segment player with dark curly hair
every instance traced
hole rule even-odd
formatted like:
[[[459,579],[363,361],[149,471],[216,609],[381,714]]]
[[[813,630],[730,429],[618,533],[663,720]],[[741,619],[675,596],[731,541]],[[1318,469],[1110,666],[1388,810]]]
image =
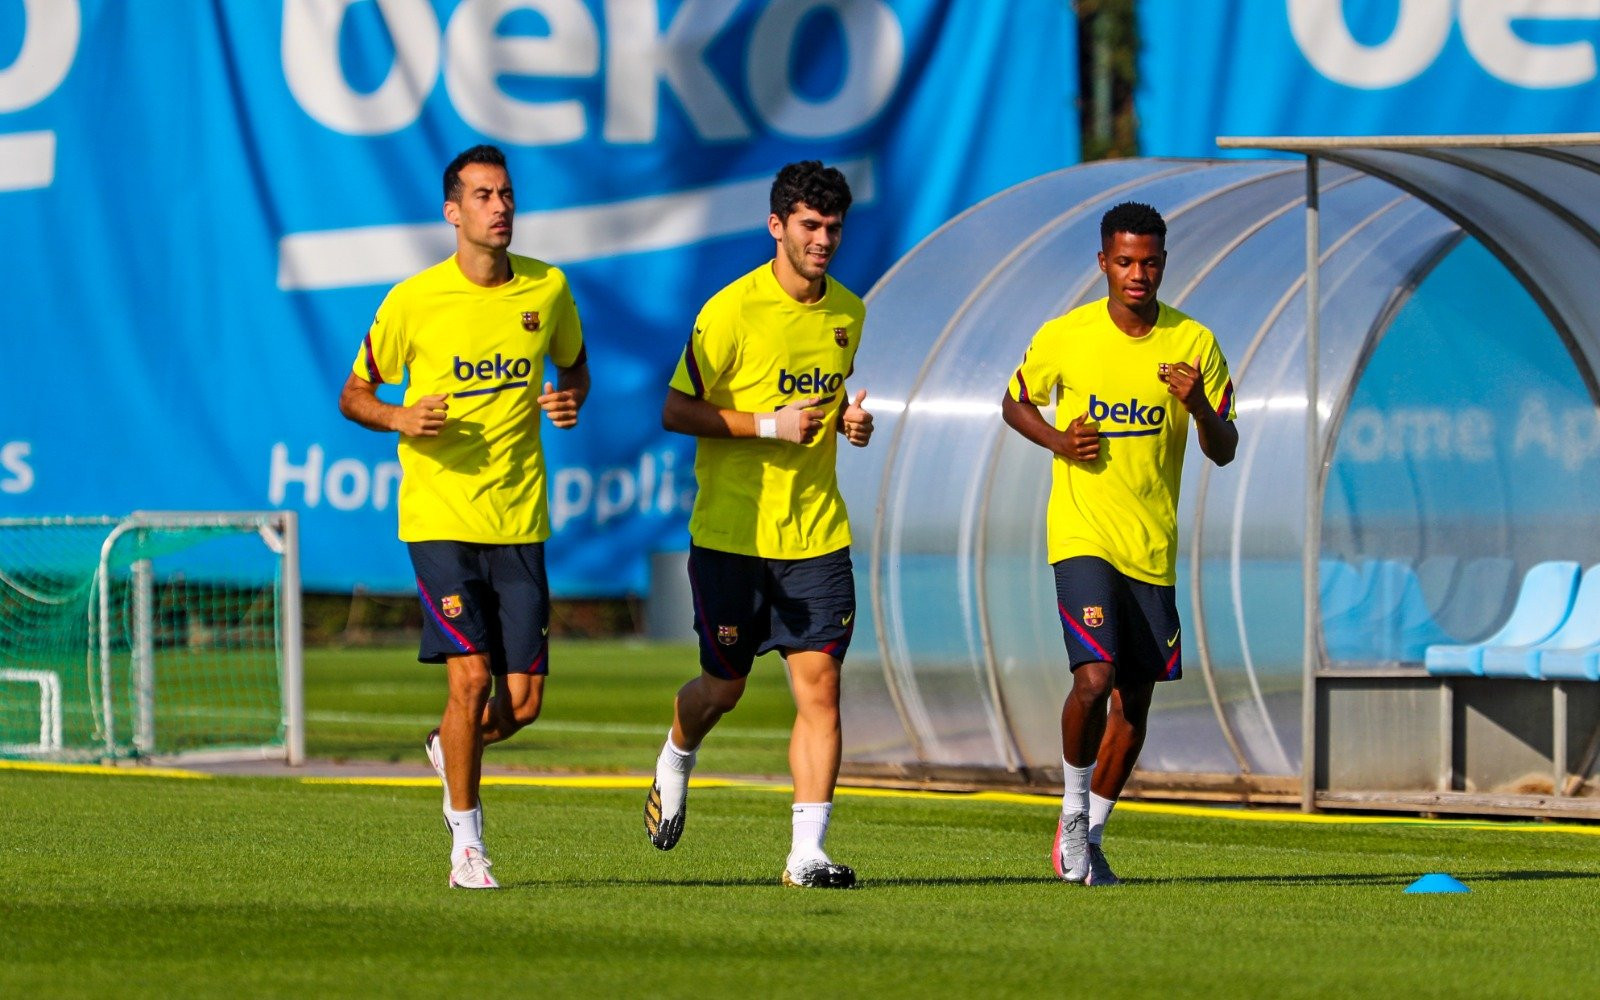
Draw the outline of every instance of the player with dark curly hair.
[[[848,518],[836,479],[836,433],[854,446],[866,446],[874,429],[860,391],[850,400],[844,382],[852,374],[864,319],[863,302],[826,272],[838,247],[851,194],[843,174],[814,160],[784,166],[772,186],[768,226],[776,256],[721,290],[703,306],[669,387],[662,417],[665,429],[696,436],[698,492],[690,521],[689,571],[702,671],[677,692],[672,727],[660,754],[645,808],[645,829],[654,847],[671,850],[683,832],[689,774],[703,739],[741,697],[755,657],[776,649],[785,661],[797,709],[789,756],[793,774],[792,843],[782,876],[783,884],[808,888],[848,888],[856,882],[851,868],[834,862],[823,849],[840,762],[839,677],[856,616]]]

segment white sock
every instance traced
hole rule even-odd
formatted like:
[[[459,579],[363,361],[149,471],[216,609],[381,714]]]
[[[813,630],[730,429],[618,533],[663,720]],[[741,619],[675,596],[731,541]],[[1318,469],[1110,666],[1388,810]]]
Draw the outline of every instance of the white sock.
[[[1089,827],[1087,838],[1090,844],[1102,844],[1104,828],[1116,803],[1116,799],[1107,799],[1091,792],[1088,797]]]
[[[679,805],[684,799],[690,773],[696,763],[697,751],[684,751],[675,745],[669,733],[657,761],[655,779],[661,793],[663,823],[677,815]]]
[[[810,860],[828,861],[823,845],[830,819],[832,802],[816,803],[795,803],[792,807],[792,845],[789,857],[791,870],[794,862]]]
[[[1089,788],[1095,765],[1091,764],[1082,768],[1072,765],[1063,757],[1064,788],[1062,809],[1063,815],[1081,814],[1088,811]]]
[[[482,852],[484,848],[482,837],[482,810],[480,805],[468,811],[445,810],[444,815],[450,827],[453,839],[452,858],[458,858],[467,847],[473,847]]]

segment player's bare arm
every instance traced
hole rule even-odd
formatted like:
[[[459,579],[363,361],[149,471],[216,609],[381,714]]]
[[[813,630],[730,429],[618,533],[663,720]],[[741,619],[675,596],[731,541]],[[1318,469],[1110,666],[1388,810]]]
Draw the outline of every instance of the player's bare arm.
[[[662,425],[665,430],[697,437],[720,438],[746,438],[767,437],[798,444],[809,443],[824,424],[823,408],[832,399],[811,397],[795,401],[773,412],[759,414],[720,408],[704,400],[669,387],[662,414]]]
[[[873,431],[873,416],[862,405],[867,394],[867,390],[860,390],[841,412],[837,429],[852,446],[865,447],[870,441]]]
[[[1058,430],[1046,421],[1035,404],[1014,399],[1008,392],[1002,397],[1002,416],[1006,423],[1027,439],[1062,457],[1081,462],[1092,462],[1099,458],[1100,437],[1097,423],[1090,420],[1087,413],[1073,419],[1065,429]]]
[[[1201,360],[1198,356],[1191,361],[1160,365],[1157,377],[1166,384],[1168,393],[1178,400],[1190,414],[1195,424],[1198,441],[1204,454],[1218,467],[1228,465],[1235,456],[1238,439],[1237,428],[1218,414],[1205,395],[1201,370]]]
[[[446,421],[448,407],[447,394],[432,394],[421,397],[409,406],[390,404],[377,398],[375,384],[350,373],[342,390],[339,402],[340,412],[347,418],[368,429],[381,432],[398,432],[407,437],[437,437]]]
[[[570,367],[557,367],[557,378],[555,383],[545,382],[542,394],[538,398],[539,405],[556,427],[566,429],[578,424],[578,413],[590,390],[590,378],[586,362],[580,362]]]

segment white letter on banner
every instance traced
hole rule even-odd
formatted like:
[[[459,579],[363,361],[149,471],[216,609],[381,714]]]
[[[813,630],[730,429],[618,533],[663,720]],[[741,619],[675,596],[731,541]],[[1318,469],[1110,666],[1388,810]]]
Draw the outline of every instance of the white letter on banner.
[[[599,43],[595,23],[579,0],[465,0],[452,16],[446,32],[445,84],[457,111],[468,125],[487,135],[522,145],[549,145],[581,140],[587,129],[583,104],[576,99],[535,103],[514,99],[498,89],[497,78],[501,75],[580,78],[593,76],[599,71]],[[549,34],[542,37],[499,37],[495,32],[501,20],[513,10],[531,10],[545,17]]]
[[[55,91],[72,66],[81,32],[81,16],[77,0],[23,0],[24,31],[21,48],[11,65],[0,70],[0,112],[10,112],[33,106]]]
[[[1396,26],[1387,40],[1371,48],[1360,43],[1352,35],[1344,17],[1342,0],[1288,0],[1289,25],[1298,47],[1317,71],[1334,82],[1366,89],[1383,89],[1400,85],[1417,76],[1439,56],[1450,34],[1452,4],[1441,0],[1400,0]]]
[[[561,531],[569,521],[586,513],[593,497],[594,480],[585,468],[573,466],[560,469],[553,478],[550,501],[553,531]]]
[[[637,485],[631,470],[619,467],[605,469],[599,479],[595,497],[596,524],[602,526],[614,518],[626,514],[633,505],[637,496]]]
[[[395,49],[395,61],[381,85],[369,95],[352,91],[343,73],[339,52],[340,29],[347,10],[356,0],[285,0],[281,47],[284,76],[292,94],[305,112],[328,128],[349,135],[375,135],[398,131],[415,121],[437,77],[439,66],[439,25],[427,0],[376,0]]]
[[[19,494],[27,492],[34,486],[35,474],[27,459],[31,451],[31,443],[23,441],[11,441],[0,447],[0,466],[10,473],[11,477],[0,481],[0,492]]]
[[[899,21],[883,0],[777,0],[762,12],[753,29],[746,70],[751,99],[766,123],[776,131],[799,138],[818,138],[839,135],[866,124],[883,109],[894,91],[904,64],[904,37]],[[845,80],[833,97],[814,103],[793,92],[790,82],[791,61],[809,59],[812,54],[793,51],[797,30],[807,17],[825,8],[837,14],[845,40]]]
[[[289,464],[286,445],[280,442],[272,447],[269,480],[269,503],[276,508],[284,504],[288,483],[299,482],[304,490],[304,507],[313,508],[320,502],[323,459],[324,454],[321,445],[312,445],[307,449],[305,465],[297,466]]]
[[[656,141],[661,82],[675,94],[699,135],[707,140],[734,140],[749,137],[750,129],[721,84],[704,62],[704,52],[739,7],[740,0],[687,0],[670,23],[664,36],[660,31],[657,0],[605,0],[607,39],[605,140],[617,143],[648,143]]]
[[[327,470],[324,490],[331,506],[338,510],[345,511],[357,509],[366,503],[370,491],[371,481],[370,472],[364,463],[354,458],[343,458],[332,463]]]
[[[1600,18],[1600,0],[1461,0],[1460,23],[1463,37],[1474,58],[1492,75],[1503,81],[1520,87],[1545,89],[1577,86],[1593,80],[1596,75],[1596,56],[1593,41],[1577,41],[1561,44],[1537,44],[1520,38],[1511,26],[1515,20],[1579,20],[1592,22]]]

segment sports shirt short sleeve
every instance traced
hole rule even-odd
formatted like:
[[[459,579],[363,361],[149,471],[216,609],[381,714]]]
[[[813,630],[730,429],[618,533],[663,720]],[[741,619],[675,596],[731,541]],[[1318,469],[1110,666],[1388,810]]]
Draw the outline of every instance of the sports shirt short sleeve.
[[[844,380],[852,373],[866,313],[861,300],[832,277],[821,301],[799,304],[780,287],[769,261],[722,289],[704,305],[670,383],[674,389],[722,408],[751,413],[771,412],[800,399],[817,398],[823,429],[804,445],[772,439],[698,438],[696,452],[697,494],[689,525],[694,544],[719,551],[778,559],[809,558],[843,549],[850,544],[848,517],[836,480],[837,423],[848,398]]]
[[[1181,312],[1163,304],[1155,327],[1145,337],[1128,337],[1111,321],[1104,298],[1045,323],[1037,332],[1009,383],[1010,398],[1043,407],[1055,404],[1054,427],[1064,429],[1080,415],[1098,426],[1101,439],[1100,456],[1090,464],[1053,456],[1051,493],[1047,513],[1047,550],[1050,563],[1074,556],[1102,557],[1128,577],[1168,586],[1175,582],[1177,540],[1176,511],[1191,416],[1158,378],[1158,364],[1198,361],[1207,398],[1223,419],[1235,419],[1233,388],[1227,362],[1210,330]]]
[[[545,358],[567,368],[584,360],[583,334],[567,280],[559,269],[532,258],[510,255],[512,280],[487,289],[467,280],[453,257],[396,285],[385,298],[351,366],[355,375],[372,383],[406,383],[404,406],[430,394],[446,396],[447,422],[438,437],[398,437],[401,476],[398,491],[400,538],[406,542],[451,541],[498,544],[544,542],[550,535],[544,454],[540,441],[542,414],[537,402],[545,377]]]
[[[403,296],[398,296],[392,288],[381,304],[370,328],[363,340],[352,368],[356,375],[374,384],[397,384],[403,381],[409,351],[404,317]]]

